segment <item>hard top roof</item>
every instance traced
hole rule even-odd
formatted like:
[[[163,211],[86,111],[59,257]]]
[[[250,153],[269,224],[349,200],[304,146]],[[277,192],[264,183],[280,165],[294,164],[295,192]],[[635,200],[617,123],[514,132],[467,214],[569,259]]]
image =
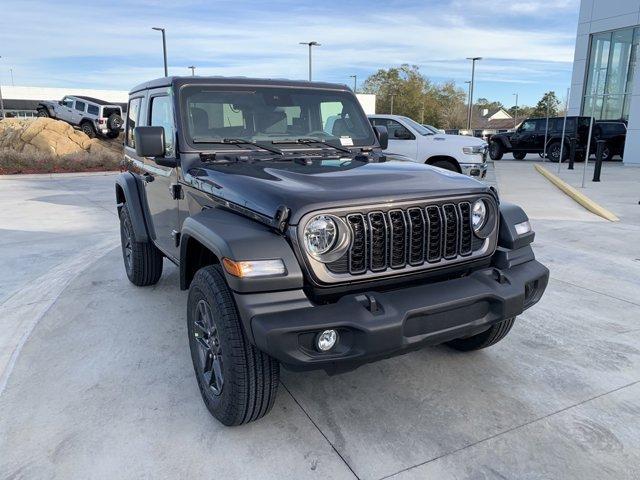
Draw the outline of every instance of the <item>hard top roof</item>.
[[[139,84],[130,91],[130,94],[144,90],[167,86],[172,86],[178,88],[186,84],[219,85],[256,86],[308,88],[329,89],[347,91],[351,91],[347,85],[321,82],[313,82],[298,80],[276,79],[264,79],[244,77],[200,76],[171,76],[169,77],[163,77]]]
[[[92,97],[79,95],[69,95],[67,96],[72,96],[76,98],[82,99],[96,104],[104,106],[107,105],[113,106],[117,106],[120,104],[108,102],[103,100]]]

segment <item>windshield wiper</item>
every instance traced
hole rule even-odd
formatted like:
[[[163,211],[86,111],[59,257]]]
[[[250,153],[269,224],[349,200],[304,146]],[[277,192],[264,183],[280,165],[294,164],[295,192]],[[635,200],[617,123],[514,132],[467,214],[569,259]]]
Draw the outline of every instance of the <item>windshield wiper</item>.
[[[301,138],[294,140],[271,141],[275,144],[278,143],[283,144],[287,143],[308,144],[308,145],[315,144],[320,144],[334,149],[346,153],[353,154],[354,152],[346,148],[336,146],[327,142],[328,141],[318,139],[310,138]]]
[[[226,138],[221,140],[219,139],[211,139],[207,137],[194,137],[193,142],[197,144],[206,143],[216,144],[243,145],[250,145],[269,152],[279,155],[283,156],[284,154],[282,150],[272,147],[268,147],[264,145],[249,140],[239,139]]]

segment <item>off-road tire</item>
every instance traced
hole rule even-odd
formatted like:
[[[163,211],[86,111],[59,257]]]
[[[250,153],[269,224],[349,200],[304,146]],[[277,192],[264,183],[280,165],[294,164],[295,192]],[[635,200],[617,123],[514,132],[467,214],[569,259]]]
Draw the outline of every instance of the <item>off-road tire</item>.
[[[512,154],[515,160],[523,160],[526,156],[526,152],[513,152]]]
[[[233,297],[219,266],[211,265],[197,271],[189,289],[187,318],[190,349],[197,381],[203,401],[210,413],[224,425],[231,426],[252,422],[266,415],[272,408],[276,397],[279,380],[279,363],[273,358],[257,349],[245,336]],[[195,334],[198,304],[203,300],[208,304],[215,324],[216,340],[220,346],[218,354],[222,362],[221,370],[223,375],[222,386],[218,394],[214,393],[204,376],[201,356],[203,352]]]
[[[113,113],[108,117],[107,122],[107,127],[110,131],[111,130],[119,131],[123,124],[123,120],[121,116],[115,113]]]
[[[51,116],[49,112],[46,108],[40,108],[38,109],[37,110],[37,117],[50,118]]]
[[[501,143],[497,141],[491,141],[489,145],[489,155],[491,159],[495,161],[498,160],[502,159],[504,152],[504,151],[503,147]]]
[[[130,215],[127,204],[126,203],[120,210],[120,227],[123,258],[125,269],[127,276],[132,283],[137,286],[147,286],[156,284],[159,280],[161,276],[163,268],[163,255],[153,243],[149,242],[136,242]]]
[[[460,173],[459,172],[459,171],[453,163],[449,161],[445,160],[438,160],[434,162],[430,164],[430,165],[441,168],[447,170]]]
[[[558,163],[560,155],[560,151],[561,143],[557,141],[550,144],[547,148],[547,157],[551,162]],[[562,163],[568,160],[569,154],[569,148],[562,148]]]
[[[611,153],[611,148],[607,145],[605,145],[603,149],[602,156],[602,161],[609,161],[611,160],[613,156]]]
[[[493,345],[503,339],[509,332],[514,324],[515,318],[516,317],[507,319],[493,325],[487,330],[478,334],[465,338],[461,338],[446,342],[446,345],[458,351],[471,351],[486,348]]]
[[[89,121],[85,121],[80,124],[80,128],[82,132],[86,134],[89,138],[95,138],[96,136],[96,131],[93,125]]]

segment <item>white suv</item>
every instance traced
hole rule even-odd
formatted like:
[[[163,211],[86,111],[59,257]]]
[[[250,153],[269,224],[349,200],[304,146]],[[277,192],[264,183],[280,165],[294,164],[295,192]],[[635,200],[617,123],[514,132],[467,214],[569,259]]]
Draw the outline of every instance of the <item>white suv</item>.
[[[416,162],[423,163],[454,171],[478,178],[484,178],[487,170],[486,156],[487,152],[487,143],[481,139],[470,136],[439,134],[407,117],[396,115],[370,115],[369,119],[373,126],[383,126],[387,128],[388,134],[388,147],[385,152],[406,156]]]

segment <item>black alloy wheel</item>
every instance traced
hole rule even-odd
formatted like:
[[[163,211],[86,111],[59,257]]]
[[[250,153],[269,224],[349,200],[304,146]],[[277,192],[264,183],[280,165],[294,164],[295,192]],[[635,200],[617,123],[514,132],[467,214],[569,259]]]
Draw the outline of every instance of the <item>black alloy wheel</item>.
[[[210,306],[206,300],[202,299],[197,304],[194,317],[193,326],[193,333],[199,349],[199,368],[204,380],[213,394],[217,396],[221,394],[224,385],[224,381],[222,359],[222,349],[218,332]]]

